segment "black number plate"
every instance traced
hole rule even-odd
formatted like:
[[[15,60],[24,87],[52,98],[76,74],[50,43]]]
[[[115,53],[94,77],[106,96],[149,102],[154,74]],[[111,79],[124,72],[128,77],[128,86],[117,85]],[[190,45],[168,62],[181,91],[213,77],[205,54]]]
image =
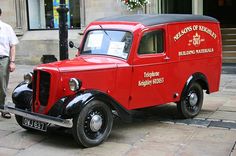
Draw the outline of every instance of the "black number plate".
[[[22,126],[23,125],[30,128],[42,131],[45,131],[43,132],[47,131],[47,123],[41,122],[40,121],[32,120],[27,118],[23,118],[22,122]]]

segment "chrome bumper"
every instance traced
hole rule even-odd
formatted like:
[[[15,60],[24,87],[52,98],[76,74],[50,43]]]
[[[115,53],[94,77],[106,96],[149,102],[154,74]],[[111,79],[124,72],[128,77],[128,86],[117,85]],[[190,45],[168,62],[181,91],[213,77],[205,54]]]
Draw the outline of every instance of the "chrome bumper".
[[[40,114],[16,108],[14,106],[6,105],[5,104],[4,110],[13,114],[27,118],[32,120],[36,120],[38,121],[47,123],[52,124],[59,126],[68,128],[72,128],[73,124],[73,123],[71,119],[63,119],[50,116]]]

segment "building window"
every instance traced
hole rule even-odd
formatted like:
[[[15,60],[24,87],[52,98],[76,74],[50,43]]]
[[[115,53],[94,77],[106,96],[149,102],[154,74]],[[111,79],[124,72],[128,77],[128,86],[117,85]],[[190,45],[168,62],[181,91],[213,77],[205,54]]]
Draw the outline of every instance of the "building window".
[[[162,0],[163,13],[167,13],[171,14],[169,13],[180,14],[192,14],[192,0]]]
[[[28,19],[28,25],[30,30],[49,29],[58,29],[59,25],[59,17],[58,13],[56,9],[59,7],[60,1],[61,0],[29,0],[27,1]],[[68,15],[67,16],[68,24],[68,28],[72,28],[70,29],[76,28],[80,28],[80,0],[66,0],[66,4],[69,9]]]
[[[163,38],[164,34],[162,30],[157,30],[159,31],[149,32],[144,34],[141,40],[138,52],[138,54],[154,54],[163,53],[164,51],[164,45]]]

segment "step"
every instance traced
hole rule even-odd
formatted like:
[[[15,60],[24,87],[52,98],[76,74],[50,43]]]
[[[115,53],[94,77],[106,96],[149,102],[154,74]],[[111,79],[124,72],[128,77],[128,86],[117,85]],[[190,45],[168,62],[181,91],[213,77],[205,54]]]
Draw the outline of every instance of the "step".
[[[223,57],[223,63],[236,63],[236,57]]]
[[[231,39],[236,39],[236,34],[222,34],[222,40]]]
[[[224,34],[232,33],[236,34],[236,28],[221,28],[221,33]]]
[[[223,45],[222,49],[224,50],[222,51],[236,51],[236,45]]]
[[[222,53],[223,57],[236,57],[236,51],[223,51]]]
[[[236,45],[236,39],[223,39],[222,42],[223,45]]]
[[[223,59],[223,63],[236,63],[236,28],[221,28],[222,38],[222,45],[223,53],[222,51]]]

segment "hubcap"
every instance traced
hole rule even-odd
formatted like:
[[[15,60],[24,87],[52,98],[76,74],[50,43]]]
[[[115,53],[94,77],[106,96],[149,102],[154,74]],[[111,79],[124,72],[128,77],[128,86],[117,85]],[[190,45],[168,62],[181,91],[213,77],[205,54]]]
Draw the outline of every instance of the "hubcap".
[[[195,106],[196,105],[198,101],[198,97],[196,93],[191,93],[189,97],[189,102],[191,106]]]
[[[93,115],[91,120],[90,123],[90,129],[94,132],[95,132],[99,131],[102,125],[102,117],[99,115]]]

